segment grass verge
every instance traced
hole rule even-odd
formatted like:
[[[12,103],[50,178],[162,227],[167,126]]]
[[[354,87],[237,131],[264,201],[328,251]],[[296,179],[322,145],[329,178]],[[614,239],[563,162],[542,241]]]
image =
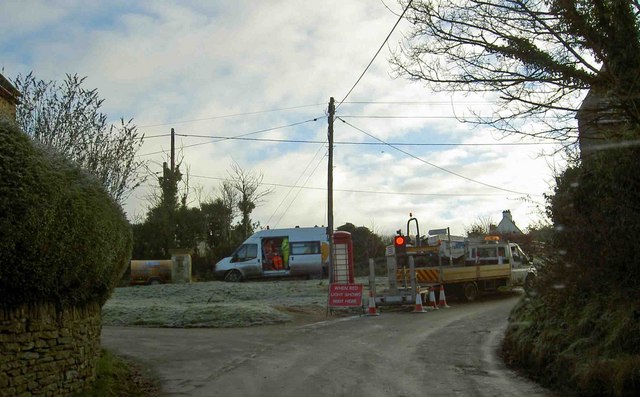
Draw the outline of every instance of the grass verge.
[[[640,300],[637,293],[629,294],[606,288],[596,293],[588,292],[582,294],[560,290],[525,299],[511,313],[510,322],[503,345],[503,355],[507,364],[525,371],[534,379],[566,396],[640,396]]]
[[[160,388],[158,383],[154,376],[146,369],[139,364],[114,354],[104,349],[102,349],[100,358],[96,367],[97,374],[95,383],[91,389],[76,395],[75,397],[155,397],[160,395]]]

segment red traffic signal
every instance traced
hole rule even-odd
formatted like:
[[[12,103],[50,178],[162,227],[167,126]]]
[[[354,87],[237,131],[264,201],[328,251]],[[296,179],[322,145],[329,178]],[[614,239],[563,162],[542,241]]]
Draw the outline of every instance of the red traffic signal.
[[[405,236],[397,235],[399,236],[395,236],[394,241],[394,246],[399,247],[405,247],[406,245],[406,240]]]
[[[396,235],[394,238],[394,247],[396,263],[397,268],[402,268],[406,267],[407,263],[407,246],[406,248],[407,241],[407,237],[400,235]]]

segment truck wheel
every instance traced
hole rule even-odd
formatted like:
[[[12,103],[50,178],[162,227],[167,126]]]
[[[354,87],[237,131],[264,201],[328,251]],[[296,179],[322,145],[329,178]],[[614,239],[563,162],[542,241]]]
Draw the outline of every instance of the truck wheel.
[[[463,288],[464,295],[466,299],[466,300],[470,302],[475,300],[477,298],[478,294],[478,288],[476,284],[477,283],[471,282],[470,283],[466,283]]]
[[[240,271],[236,270],[232,270],[227,273],[225,277],[225,281],[230,282],[238,282],[242,281],[243,277]]]

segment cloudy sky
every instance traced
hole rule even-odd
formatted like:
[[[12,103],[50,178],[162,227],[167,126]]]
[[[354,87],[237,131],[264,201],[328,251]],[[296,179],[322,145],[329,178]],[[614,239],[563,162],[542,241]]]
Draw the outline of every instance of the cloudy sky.
[[[147,138],[138,156],[149,162],[151,172],[159,172],[168,157],[171,127],[175,129],[183,173],[189,174],[189,204],[217,197],[222,178],[228,178],[234,162],[247,172],[263,176],[263,189],[272,191],[252,214],[254,220],[271,227],[327,225],[327,108],[330,96],[339,104],[334,131],[334,225],[350,222],[386,235],[405,227],[410,212],[419,219],[422,235],[428,229],[448,227],[457,235],[482,218],[500,222],[503,210],[510,209],[517,224],[523,229],[539,219],[539,204],[544,202],[542,194],[549,191],[554,171],[563,161],[540,153],[554,148],[539,141],[523,141],[459,121],[473,112],[486,112],[492,98],[463,94],[432,93],[421,84],[396,77],[388,61],[409,26],[401,22],[362,79],[353,87],[395,24],[402,9],[394,0],[262,1],[54,1],[4,0],[0,9],[0,67],[8,79],[33,71],[38,79],[63,81],[66,73],[87,76],[86,88],[97,88],[105,102],[102,109],[113,121],[131,118]],[[157,182],[152,175],[147,184],[132,193],[124,205],[131,220],[144,217]]]

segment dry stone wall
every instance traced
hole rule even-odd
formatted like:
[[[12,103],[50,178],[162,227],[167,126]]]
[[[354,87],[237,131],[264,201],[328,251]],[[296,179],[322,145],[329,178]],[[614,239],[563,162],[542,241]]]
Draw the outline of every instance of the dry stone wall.
[[[97,304],[82,308],[74,308],[59,310],[49,304],[26,306],[11,310],[0,310],[0,397],[19,396],[70,396],[90,386],[95,378],[97,357],[99,358],[101,322],[101,308]]]
[[[4,98],[0,97],[0,117],[5,117],[9,119],[10,120],[14,120],[15,122],[16,116],[16,109],[15,105],[9,102]]]

